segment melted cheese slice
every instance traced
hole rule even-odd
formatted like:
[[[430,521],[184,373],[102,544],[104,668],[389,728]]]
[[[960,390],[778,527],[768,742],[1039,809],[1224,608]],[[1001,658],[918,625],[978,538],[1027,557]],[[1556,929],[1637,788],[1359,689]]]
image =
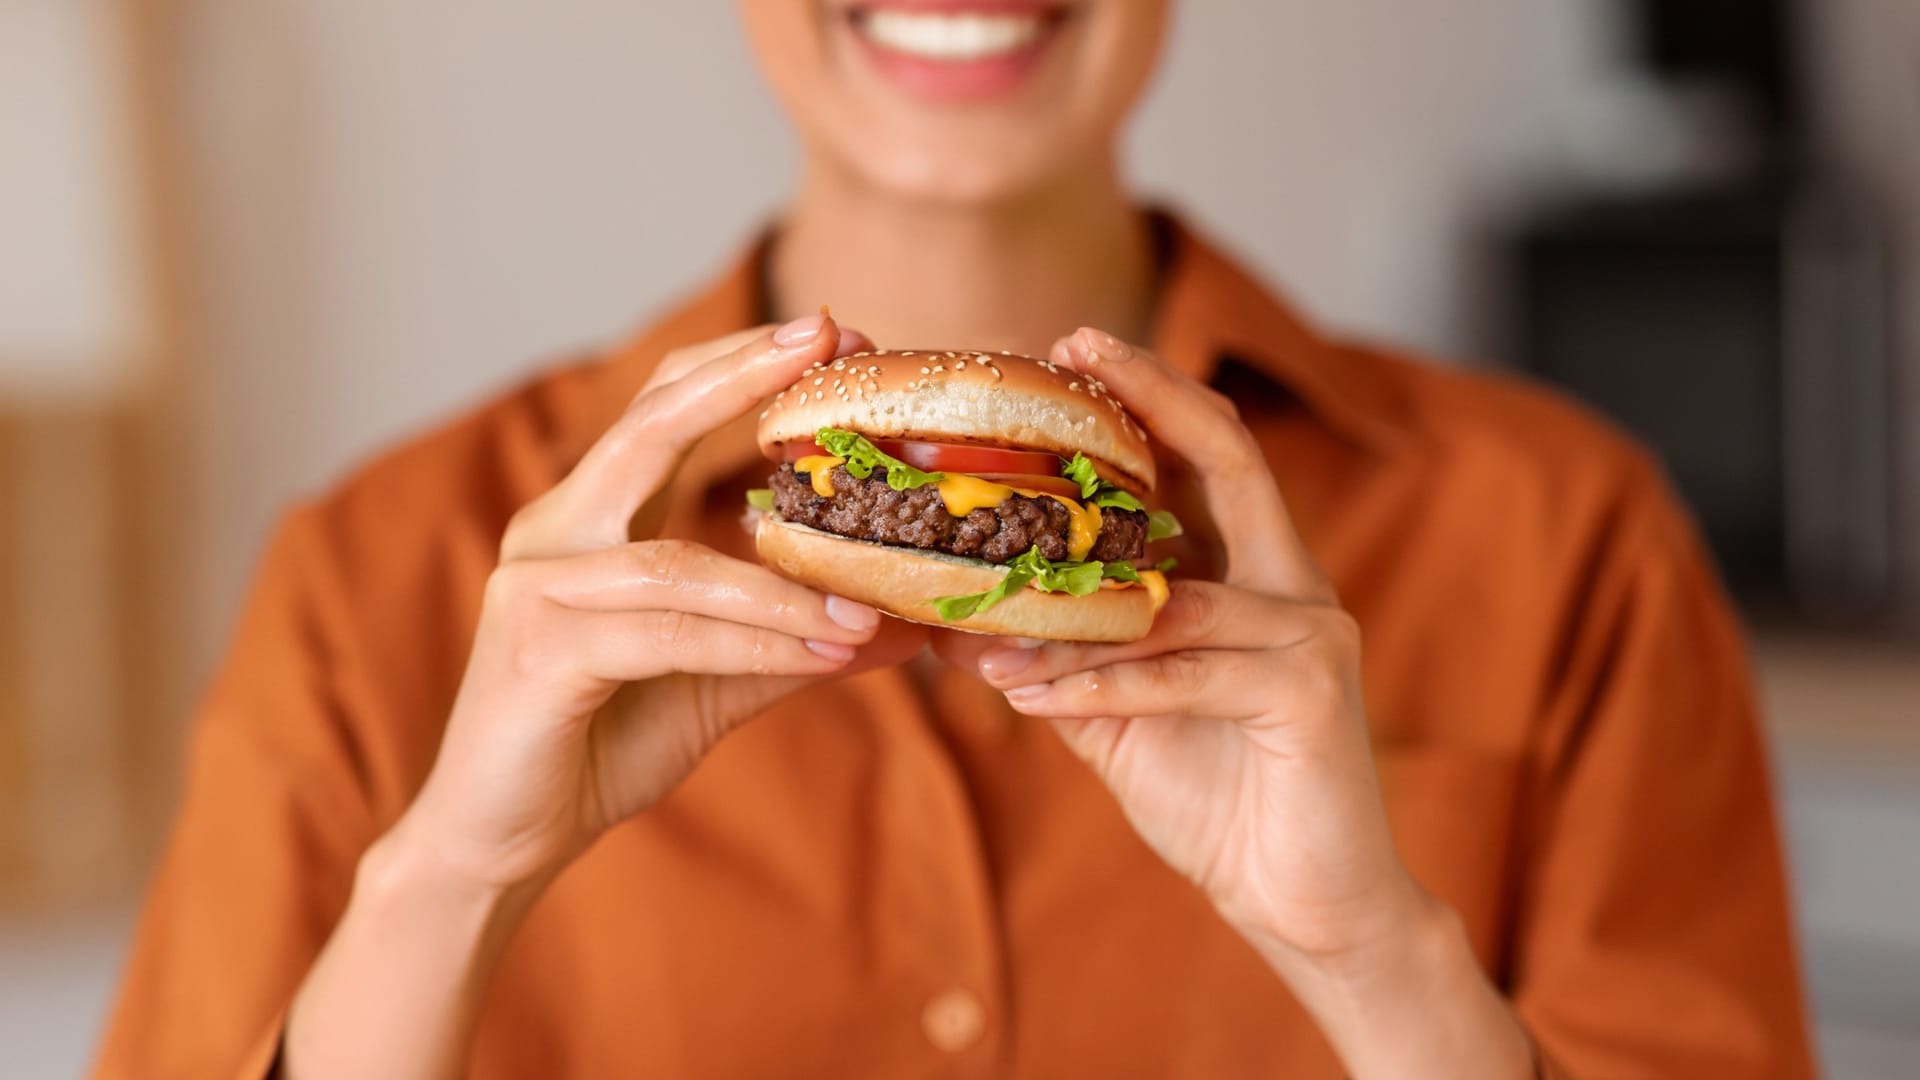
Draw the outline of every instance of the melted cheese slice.
[[[1069,558],[1074,561],[1084,560],[1093,548],[1101,529],[1101,511],[1097,506],[1082,503],[1054,494],[1055,499],[1067,508],[1072,517],[1068,538]]]
[[[963,474],[948,474],[947,478],[934,485],[949,513],[955,517],[963,517],[977,508],[997,506],[1014,494],[1035,498],[1052,498],[1068,509],[1071,519],[1068,540],[1068,553],[1070,561],[1083,561],[1091,551],[1101,530],[1101,514],[1098,507],[1080,502],[1061,495],[1011,487]]]
[[[796,472],[805,472],[809,474],[812,487],[816,494],[823,498],[831,498],[836,494],[829,475],[832,469],[844,464],[846,459],[839,457],[824,455],[812,455],[800,458],[792,464]]]
[[[1147,588],[1152,600],[1153,610],[1157,612],[1166,605],[1170,597],[1170,590],[1163,572],[1155,570],[1142,570],[1137,572],[1142,584]]]
[[[934,485],[949,512],[953,517],[963,517],[977,508],[997,506],[1014,493],[1014,489],[965,474],[948,474],[947,478]]]
[[[1120,581],[1109,578],[1101,581],[1101,589],[1122,590],[1140,587],[1148,591],[1155,613],[1164,607],[1170,598],[1170,589],[1163,572],[1155,570],[1138,570],[1139,582]]]

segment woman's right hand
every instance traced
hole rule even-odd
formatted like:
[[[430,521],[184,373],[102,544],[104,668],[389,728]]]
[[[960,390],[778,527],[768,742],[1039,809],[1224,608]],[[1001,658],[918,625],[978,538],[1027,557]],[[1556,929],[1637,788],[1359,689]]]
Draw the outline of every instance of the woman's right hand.
[[[461,1076],[488,979],[523,918],[548,881],[606,829],[652,805],[679,783],[722,736],[776,699],[812,682],[899,662],[924,645],[925,632],[881,623],[873,609],[826,596],[696,544],[659,539],[634,523],[660,520],[663,494],[688,451],[703,435],[751,410],[815,363],[865,346],[822,315],[672,354],[630,407],[563,481],[514,516],[488,586],[468,666],[431,774],[402,819],[361,858],[347,907],[289,1009],[280,1066],[288,1078]]]
[[[870,607],[821,593],[695,543],[635,534],[634,522],[660,519],[658,504],[688,450],[707,433],[749,412],[815,363],[871,346],[822,315],[680,351],[666,358],[656,376],[565,480],[514,516],[488,587],[467,671],[431,776],[395,833],[422,840],[441,865],[472,881],[503,889],[546,880],[612,826],[646,809],[672,790],[721,737],[780,697],[813,682],[899,662],[919,649],[925,634],[897,622],[882,632],[880,615]]]

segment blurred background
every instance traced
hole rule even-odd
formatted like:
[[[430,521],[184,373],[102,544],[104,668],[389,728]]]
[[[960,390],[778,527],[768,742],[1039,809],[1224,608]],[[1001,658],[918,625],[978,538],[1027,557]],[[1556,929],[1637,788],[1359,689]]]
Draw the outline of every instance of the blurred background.
[[[276,513],[372,451],[565,355],[614,340],[723,263],[779,202],[795,152],[748,62],[730,4],[576,0],[536,5],[467,0],[0,0],[0,1040],[14,1076],[65,1076],[81,1069],[105,1005],[133,908],[175,799],[181,737]],[[1912,0],[1343,0],[1339,4],[1186,0],[1169,62],[1130,144],[1134,175],[1240,251],[1328,327],[1552,380],[1614,415],[1662,452],[1749,617],[1774,738],[1821,1054],[1835,1077],[1920,1077],[1920,264],[1920,2]]]

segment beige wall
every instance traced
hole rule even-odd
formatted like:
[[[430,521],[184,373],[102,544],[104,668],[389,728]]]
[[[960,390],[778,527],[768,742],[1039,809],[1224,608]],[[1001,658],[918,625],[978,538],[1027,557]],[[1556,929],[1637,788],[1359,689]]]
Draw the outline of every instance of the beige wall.
[[[191,203],[198,240],[191,285],[198,411],[194,579],[204,585],[187,634],[196,671],[212,661],[269,520],[289,498],[328,483],[351,461],[562,352],[609,339],[712,269],[781,197],[794,149],[751,71],[728,2],[585,0],[546,4],[347,0],[189,0],[179,36]],[[1143,185],[1190,206],[1317,312],[1340,324],[1454,352],[1470,338],[1456,318],[1461,234],[1475,190],[1508,188],[1552,157],[1555,115],[1595,69],[1599,52],[1588,0],[1343,0],[1340,4],[1187,0],[1163,82],[1145,110],[1133,147]]]
[[[1818,19],[1810,20],[1810,44],[1821,75],[1813,84],[1828,153],[1846,165],[1885,218],[1895,259],[1896,287],[1904,318],[1894,327],[1896,366],[1903,379],[1897,387],[1896,415],[1908,419],[1894,429],[1902,489],[1896,501],[1896,564],[1911,603],[1920,602],[1920,3],[1915,0],[1820,0]]]

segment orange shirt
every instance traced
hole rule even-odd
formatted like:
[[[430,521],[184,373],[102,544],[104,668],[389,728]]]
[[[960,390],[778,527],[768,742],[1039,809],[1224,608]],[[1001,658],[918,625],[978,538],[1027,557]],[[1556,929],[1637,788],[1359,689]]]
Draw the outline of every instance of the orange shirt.
[[[1366,690],[1382,784],[1403,857],[1419,879],[1461,913],[1483,966],[1513,1000],[1553,1065],[1580,1076],[1797,1077],[1811,1073],[1766,765],[1737,629],[1692,530],[1646,455],[1584,412],[1537,389],[1322,340],[1220,254],[1169,219],[1159,219],[1167,259],[1154,348],[1232,396],[1265,449],[1307,541],[1364,629]],[[473,1053],[474,1076],[1338,1076],[1336,1060],[1280,980],[1127,826],[1108,794],[1044,725],[1022,719],[972,677],[916,662],[794,697],[726,740],[677,793],[607,836],[554,883],[515,939],[488,996]],[[98,1068],[100,1076],[240,1077],[265,1071],[283,1010],[346,903],[357,857],[404,810],[429,768],[462,671],[499,535],[513,510],[555,482],[619,412],[663,352],[760,321],[763,247],[632,345],[600,361],[556,371],[375,463],[285,520],[197,725],[181,815],[148,902]],[[669,531],[751,558],[738,521],[743,490],[766,478],[745,420],[705,443],[680,476]],[[1204,537],[1206,512],[1174,491],[1167,500]],[[1203,548],[1182,569],[1205,571]]]

